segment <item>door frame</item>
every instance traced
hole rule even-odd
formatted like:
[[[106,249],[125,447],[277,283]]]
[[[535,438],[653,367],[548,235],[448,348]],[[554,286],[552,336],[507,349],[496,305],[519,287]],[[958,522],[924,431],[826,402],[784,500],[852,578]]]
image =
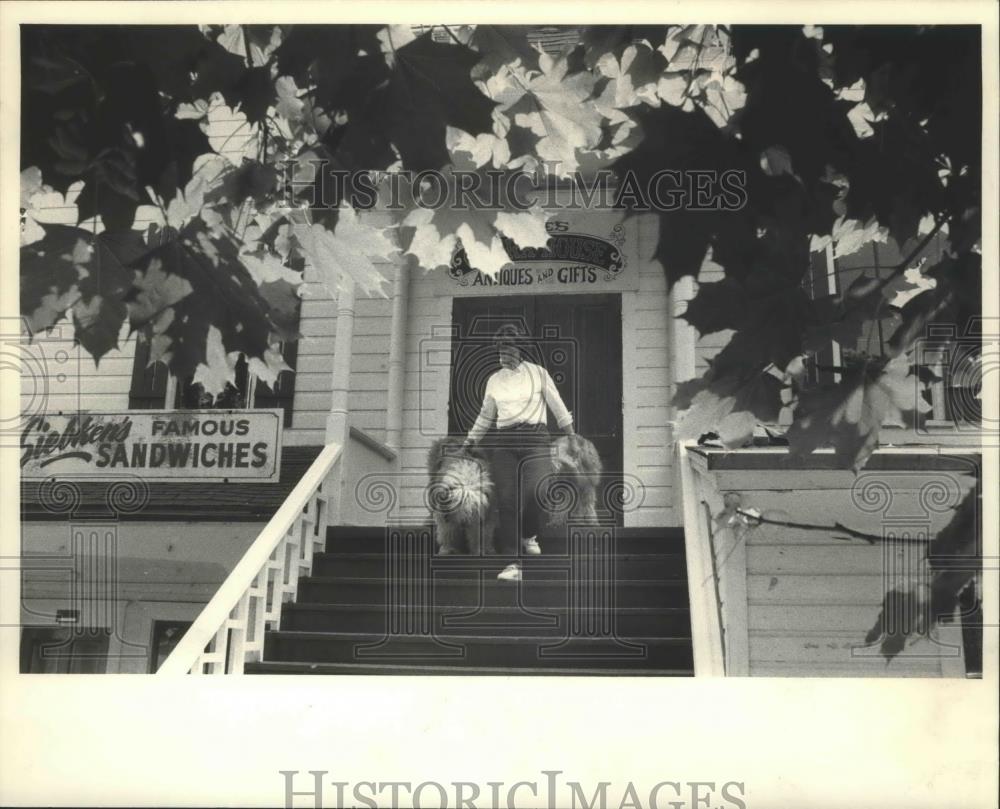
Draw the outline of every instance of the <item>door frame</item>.
[[[460,332],[467,317],[461,309],[488,308],[492,305],[502,308],[530,307],[524,323],[533,338],[541,341],[545,337],[537,332],[537,308],[539,302],[571,308],[581,303],[606,302],[610,316],[617,319],[617,343],[613,356],[617,359],[615,389],[617,399],[614,415],[613,453],[601,453],[605,468],[616,481],[625,475],[624,350],[623,294],[618,292],[541,295],[453,296],[450,315],[452,344],[447,385],[447,422],[449,434],[462,434],[472,423],[463,426],[456,415],[454,386],[457,353],[463,340],[489,341],[496,328],[507,316],[501,314],[485,316],[494,323],[486,328],[473,329],[467,336]],[[578,403],[581,392],[580,379],[574,379],[573,401]],[[616,522],[623,525],[624,515],[619,513],[616,517]],[[470,413],[463,413],[463,421],[469,421]],[[574,411],[574,421],[579,426],[579,421]],[[565,388],[560,386],[565,399]],[[549,418],[551,428],[552,417],[550,413]]]

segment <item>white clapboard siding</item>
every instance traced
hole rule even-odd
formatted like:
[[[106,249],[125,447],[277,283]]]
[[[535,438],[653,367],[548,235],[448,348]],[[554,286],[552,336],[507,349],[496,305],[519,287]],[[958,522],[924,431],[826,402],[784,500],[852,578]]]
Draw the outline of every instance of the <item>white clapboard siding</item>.
[[[626,514],[625,526],[658,526],[679,524],[679,512],[674,510],[672,433],[670,429],[672,385],[670,361],[671,329],[669,314],[670,301],[666,277],[661,264],[652,258],[658,238],[658,222],[656,217],[644,216],[636,220],[638,231],[637,248],[638,252],[639,290],[622,294],[624,472],[635,479],[641,489],[641,506]]]
[[[732,621],[747,633],[748,673],[753,676],[962,676],[962,661],[958,647],[959,627],[943,627],[936,642],[921,640],[889,663],[876,646],[866,647],[865,637],[876,622],[886,590],[906,586],[929,575],[925,556],[926,542],[898,542],[901,537],[926,538],[939,532],[974,480],[970,475],[915,467],[904,471],[881,470],[856,476],[843,470],[778,470],[755,469],[715,471],[719,492],[740,492],[743,508],[758,508],[768,520],[832,526],[836,524],[890,541],[870,542],[835,531],[819,531],[765,524],[745,533],[745,571],[733,572],[746,577],[745,619]],[[862,495],[868,480],[865,475],[890,487],[884,501]],[[796,475],[803,486],[793,486]]]
[[[452,299],[433,294],[430,275],[417,269],[411,278],[409,308],[406,335],[405,372],[399,472],[398,501],[401,518],[423,520],[428,512],[423,498],[426,488],[426,461],[428,449],[434,440],[447,432],[451,345],[446,328],[451,323]]]
[[[30,344],[25,344],[21,350],[21,384],[20,399],[22,412],[26,417],[43,412],[76,412],[82,410],[104,410],[119,411],[127,408],[136,338],[128,338],[128,324],[123,324],[119,339],[119,348],[111,351],[97,363],[85,349],[74,345],[72,321],[61,321],[50,333],[36,335]]]

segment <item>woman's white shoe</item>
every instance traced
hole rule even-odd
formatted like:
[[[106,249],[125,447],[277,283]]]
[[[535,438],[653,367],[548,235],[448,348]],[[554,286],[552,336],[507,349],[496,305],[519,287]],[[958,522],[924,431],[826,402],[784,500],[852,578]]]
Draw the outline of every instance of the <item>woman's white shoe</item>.
[[[542,551],[536,537],[534,536],[522,540],[522,546],[523,550],[526,555],[540,555]]]
[[[497,575],[497,580],[510,581],[522,581],[522,572],[520,566],[513,562]]]

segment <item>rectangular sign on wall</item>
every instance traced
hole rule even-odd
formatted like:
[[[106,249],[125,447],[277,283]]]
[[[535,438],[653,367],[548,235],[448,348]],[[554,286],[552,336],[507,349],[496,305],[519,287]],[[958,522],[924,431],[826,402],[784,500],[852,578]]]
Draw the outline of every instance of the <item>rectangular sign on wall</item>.
[[[282,410],[208,410],[87,412],[32,415],[23,427],[20,444],[22,478],[38,480],[69,474],[101,480],[125,476],[154,480],[229,480],[245,482],[276,482],[280,473]]]

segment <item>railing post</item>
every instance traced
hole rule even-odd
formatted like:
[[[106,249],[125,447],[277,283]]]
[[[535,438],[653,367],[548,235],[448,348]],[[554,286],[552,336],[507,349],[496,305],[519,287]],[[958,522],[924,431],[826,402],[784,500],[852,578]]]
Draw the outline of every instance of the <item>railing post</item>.
[[[345,275],[340,286],[338,298],[334,351],[331,379],[331,404],[326,423],[325,444],[339,444],[347,453],[349,446],[348,400],[350,389],[350,383],[355,310],[355,282]],[[338,523],[342,509],[345,465],[343,458],[331,470],[327,480],[329,519],[331,523]]]
[[[300,575],[310,573],[314,552],[324,545],[329,500],[325,485],[340,457],[342,448],[335,444],[326,446],[287,498],[159,669],[159,674],[204,673],[243,673],[246,662],[260,660],[264,649],[264,636],[267,630],[278,626],[285,595],[294,596]]]
[[[334,443],[344,447],[347,443],[347,421],[355,311],[355,285],[353,279],[345,277],[339,291],[331,385],[331,404],[326,424],[326,434],[325,441],[327,445]]]
[[[695,676],[722,676],[726,675],[722,629],[713,561],[713,551],[711,535],[712,527],[704,506],[702,488],[705,480],[692,466],[692,456],[684,443],[678,442],[678,456],[682,485],[685,544]]]
[[[675,391],[678,384],[697,377],[696,357],[697,331],[682,317],[689,302],[695,296],[694,279],[686,275],[673,284],[669,294],[669,303],[671,315],[669,319],[670,338],[669,363],[672,386]],[[674,510],[675,514],[684,508],[681,499],[683,488],[682,472],[678,465],[673,469]],[[670,428],[669,442],[678,444],[677,426],[680,415],[676,407],[671,407],[669,424]]]

